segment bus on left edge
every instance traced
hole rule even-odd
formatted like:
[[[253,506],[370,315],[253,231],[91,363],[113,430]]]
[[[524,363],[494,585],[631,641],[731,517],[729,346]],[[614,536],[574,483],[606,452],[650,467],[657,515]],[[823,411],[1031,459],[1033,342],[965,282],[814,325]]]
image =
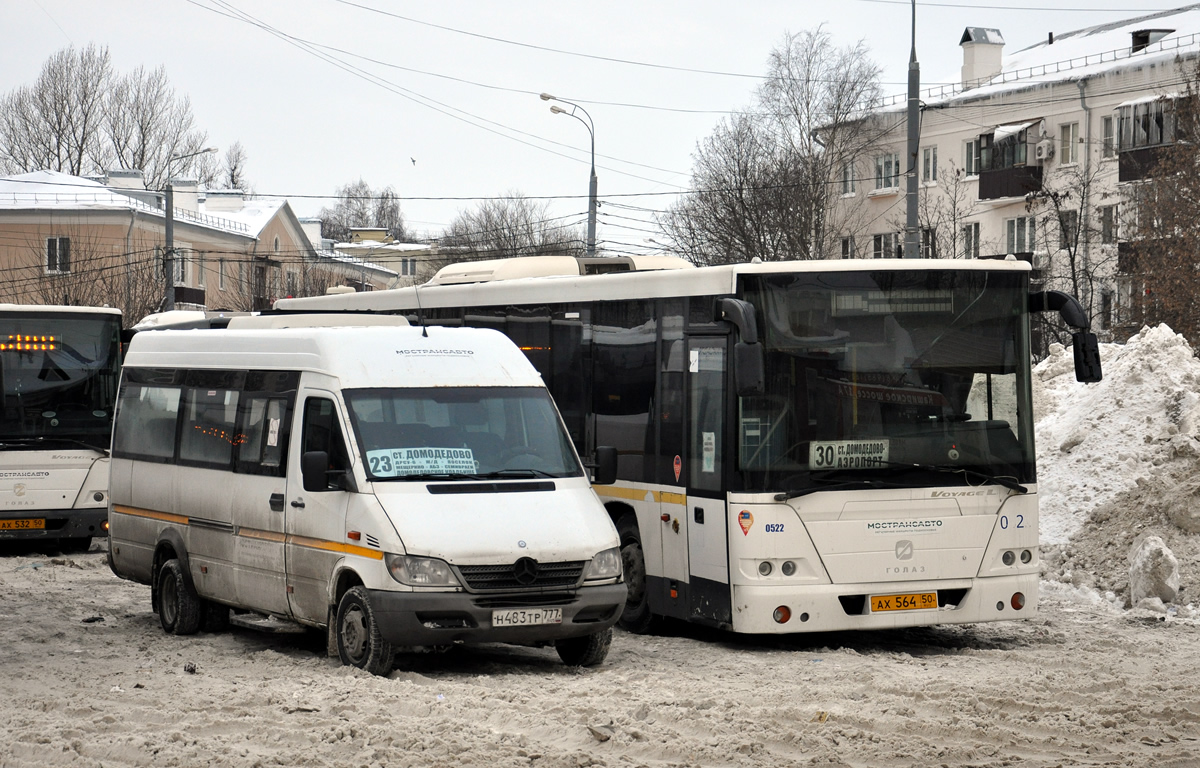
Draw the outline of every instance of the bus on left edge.
[[[52,540],[63,552],[84,552],[90,547],[93,537],[106,535],[110,440],[121,358],[121,311],[109,308],[0,304],[0,390],[3,394],[3,419],[0,425],[0,540]]]

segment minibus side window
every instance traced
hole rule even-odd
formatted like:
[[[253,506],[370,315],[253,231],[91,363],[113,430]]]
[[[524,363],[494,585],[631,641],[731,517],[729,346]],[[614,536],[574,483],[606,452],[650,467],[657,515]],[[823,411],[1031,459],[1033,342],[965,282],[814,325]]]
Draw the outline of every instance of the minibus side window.
[[[190,387],[186,389],[183,426],[180,442],[179,461],[219,468],[230,468],[234,444],[242,438],[236,431],[236,420],[239,392],[231,389],[210,389],[206,387]]]
[[[175,453],[177,414],[179,410],[181,390],[177,387],[168,387],[127,383],[121,389],[118,407],[120,418],[116,419],[113,442],[113,455],[119,457],[133,457],[171,462]]]
[[[282,397],[270,397],[259,395],[247,395],[242,398],[241,442],[238,447],[236,472],[247,474],[261,474],[282,477],[287,435],[287,422],[291,412],[289,399]]]
[[[301,454],[313,451],[325,451],[329,456],[329,470],[349,470],[349,462],[334,401],[324,398],[310,397],[305,400],[301,449]],[[338,490],[335,474],[326,490]]]

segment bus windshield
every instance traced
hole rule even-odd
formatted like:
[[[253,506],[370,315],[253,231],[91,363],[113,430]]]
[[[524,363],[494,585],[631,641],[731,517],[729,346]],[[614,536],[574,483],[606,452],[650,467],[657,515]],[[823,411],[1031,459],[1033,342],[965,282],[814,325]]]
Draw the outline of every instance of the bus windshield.
[[[765,355],[766,383],[764,395],[739,399],[738,468],[745,490],[794,494],[825,488],[955,485],[1006,481],[1010,486],[1035,480],[1027,337],[1024,329],[1028,287],[1025,273],[970,271],[903,270],[899,271],[802,273],[745,277],[745,295],[756,307]]]
[[[119,315],[30,311],[0,313],[0,388],[3,392],[3,421],[0,427],[0,439],[9,449],[34,448],[46,440],[78,441],[104,451],[109,446],[120,359],[120,322]]]
[[[345,395],[370,480],[421,480],[433,477],[472,478],[480,476],[500,478],[571,477],[582,475],[582,469],[572,449],[549,394],[544,389],[531,387],[447,387],[439,388],[379,388],[346,390]]]

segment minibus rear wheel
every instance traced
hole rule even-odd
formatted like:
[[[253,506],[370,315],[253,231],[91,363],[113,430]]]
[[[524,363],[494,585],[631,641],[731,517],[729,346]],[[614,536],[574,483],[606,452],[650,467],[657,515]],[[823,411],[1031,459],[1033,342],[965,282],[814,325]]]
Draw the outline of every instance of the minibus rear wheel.
[[[202,616],[200,599],[187,579],[183,566],[178,559],[171,559],[162,564],[158,574],[158,609],[161,625],[167,633],[178,635],[187,635],[196,633],[199,629]]]
[[[612,629],[608,628],[600,632],[580,637],[562,639],[555,642],[555,647],[557,652],[564,664],[574,667],[590,667],[597,666],[605,660],[610,647],[613,635]]]
[[[361,586],[355,586],[346,592],[339,602],[336,617],[336,637],[339,657],[343,664],[357,667],[376,675],[388,675],[393,667],[395,654],[392,644],[382,637],[366,589]]]

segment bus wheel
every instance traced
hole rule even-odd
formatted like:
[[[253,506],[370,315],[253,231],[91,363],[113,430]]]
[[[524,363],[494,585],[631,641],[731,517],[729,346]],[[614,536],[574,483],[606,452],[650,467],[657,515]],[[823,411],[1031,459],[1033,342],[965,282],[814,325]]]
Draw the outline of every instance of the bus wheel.
[[[171,559],[162,564],[158,576],[158,600],[160,623],[167,633],[178,635],[187,635],[196,633],[200,626],[202,616],[200,599],[188,582],[182,565],[178,559]]]
[[[612,639],[612,629],[608,628],[600,632],[580,637],[562,639],[555,642],[556,651],[564,664],[574,667],[590,667],[597,666],[604,661],[608,653]]]
[[[627,596],[623,612],[619,621],[620,626],[628,631],[641,634],[650,631],[654,618],[651,613],[647,594],[645,560],[636,520],[632,515],[626,515],[619,519],[616,527],[620,538],[624,577],[627,587]]]
[[[366,590],[359,585],[347,591],[340,600],[336,616],[336,633],[339,658],[343,664],[357,667],[376,675],[386,675],[392,670],[395,654],[392,645],[381,636]]]

